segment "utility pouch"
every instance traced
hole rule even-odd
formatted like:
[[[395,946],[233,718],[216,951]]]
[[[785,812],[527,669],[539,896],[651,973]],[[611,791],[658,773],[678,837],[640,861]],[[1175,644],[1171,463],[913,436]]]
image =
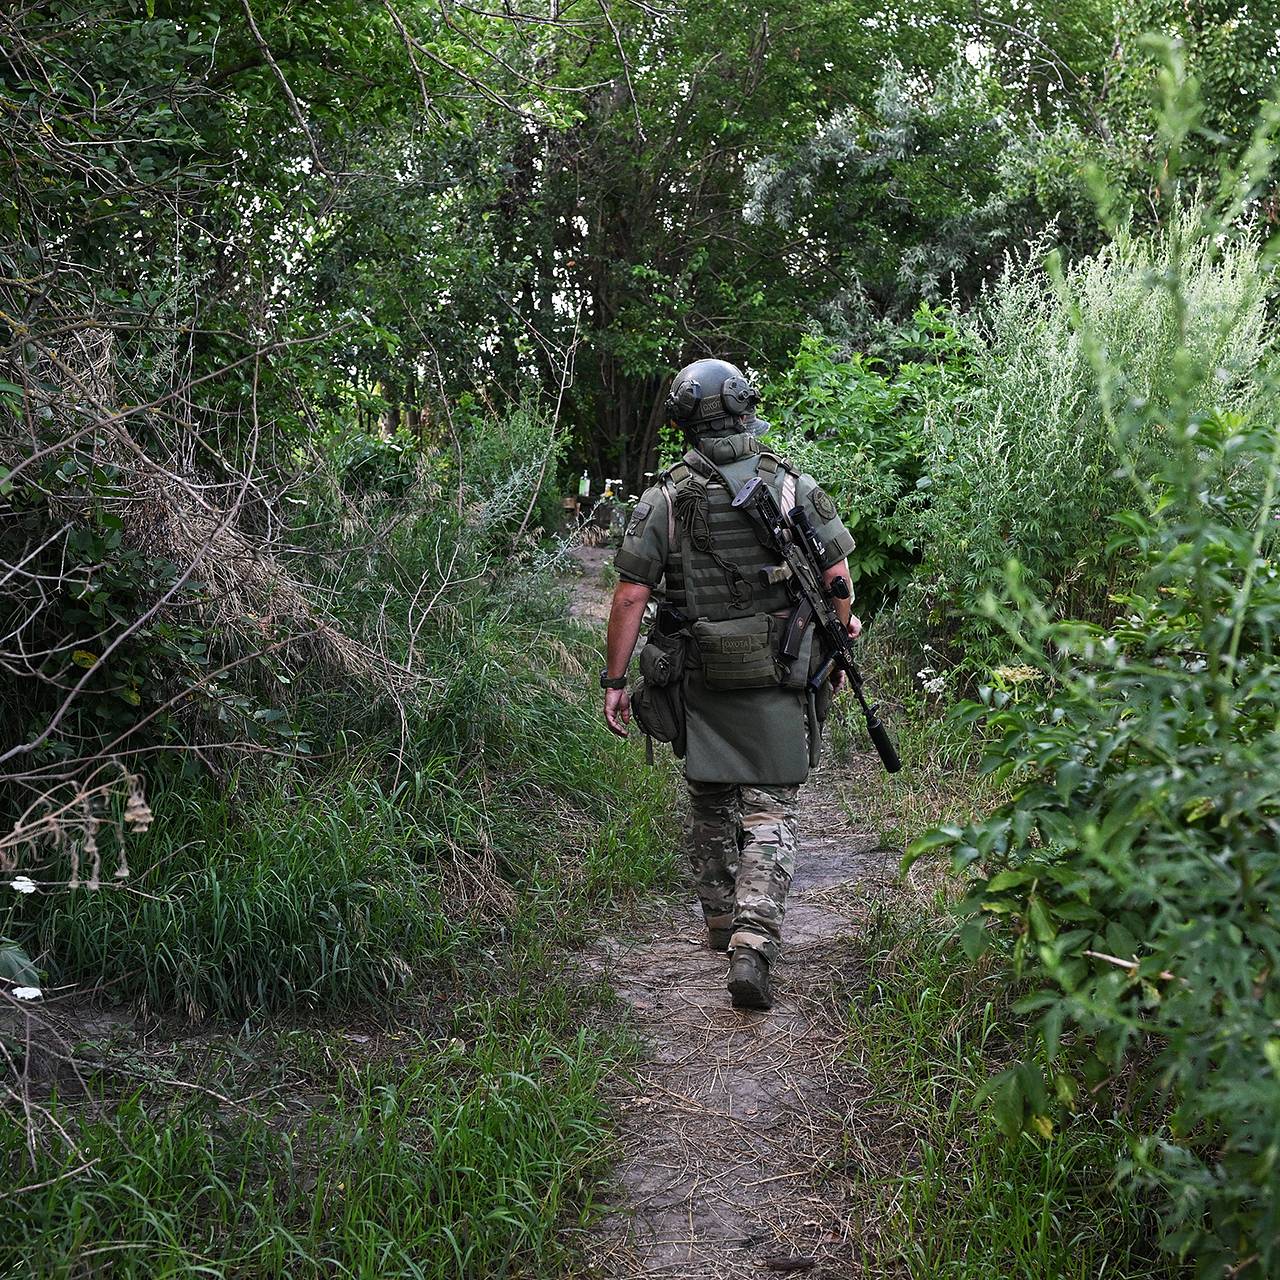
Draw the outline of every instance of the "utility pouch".
[[[702,618],[693,623],[693,636],[701,661],[704,681],[708,689],[725,691],[779,686],[780,676],[776,657],[778,621],[768,614],[756,614],[747,617],[714,622]]]
[[[806,688],[814,668],[813,655],[819,647],[816,641],[816,628],[811,622],[793,637],[795,657],[789,659],[781,650],[786,647],[788,634],[794,617],[794,612],[776,620],[779,644],[779,680],[783,687],[798,690]]]
[[[668,634],[655,627],[649,635],[639,657],[638,664],[641,677],[651,686],[665,688],[681,682],[687,661],[688,639],[686,633]]]
[[[653,741],[670,743],[677,758],[685,753],[686,728],[684,688],[684,673],[688,655],[689,637],[684,633],[669,634],[655,626],[647,638],[639,659],[640,678],[631,694],[631,709],[644,733]]]

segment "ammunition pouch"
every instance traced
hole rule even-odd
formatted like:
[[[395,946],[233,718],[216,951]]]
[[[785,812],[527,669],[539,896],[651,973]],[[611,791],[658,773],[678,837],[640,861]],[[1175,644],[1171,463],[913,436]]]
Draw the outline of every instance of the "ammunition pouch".
[[[780,683],[780,671],[776,656],[780,623],[772,615],[763,613],[722,621],[698,620],[693,623],[693,638],[701,662],[704,681],[708,689],[722,691],[777,687]]]
[[[638,661],[640,677],[631,695],[631,709],[644,733],[655,741],[670,743],[677,757],[685,755],[686,719],[684,689],[684,673],[688,658],[689,637],[685,632],[668,633],[656,625],[648,636]]]

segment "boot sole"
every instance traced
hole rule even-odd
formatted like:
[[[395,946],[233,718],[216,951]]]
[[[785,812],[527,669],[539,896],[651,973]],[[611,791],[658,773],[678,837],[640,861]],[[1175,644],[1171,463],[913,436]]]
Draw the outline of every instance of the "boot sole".
[[[728,987],[733,1007],[740,1009],[767,1010],[772,1007],[773,1001],[771,996],[761,991],[754,983],[744,980],[730,979]]]

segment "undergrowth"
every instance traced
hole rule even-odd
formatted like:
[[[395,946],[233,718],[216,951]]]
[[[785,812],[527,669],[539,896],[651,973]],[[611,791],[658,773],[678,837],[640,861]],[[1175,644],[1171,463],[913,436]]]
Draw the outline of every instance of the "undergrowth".
[[[871,1096],[859,1105],[873,1127],[859,1142],[874,1144],[864,1235],[874,1273],[923,1280],[1005,1280],[1009,1277],[1138,1280],[1182,1274],[1156,1244],[1158,1222],[1154,1210],[1133,1188],[1116,1182],[1112,1170],[1127,1152],[1130,1134],[1102,1099],[1047,1134],[1025,1134],[1012,1142],[974,1100],[990,1073],[1018,1056],[1030,1035],[1003,974],[992,966],[969,962],[942,922],[942,906],[901,899],[878,913],[866,942],[869,977],[848,1007],[853,1046],[870,1084]]]
[[[0,1276],[467,1277],[556,1273],[570,1256],[610,1149],[604,1081],[630,1050],[617,1030],[593,1028],[603,995],[563,975],[563,946],[599,926],[601,915],[640,890],[669,883],[675,867],[670,772],[624,766],[626,752],[589,714],[581,654],[595,637],[549,621],[521,635],[519,659],[491,645],[487,665],[474,649],[442,697],[471,700],[469,715],[412,720],[404,767],[370,744],[335,768],[298,760],[256,777],[174,782],[151,796],[156,822],[130,845],[134,877],[90,894],[58,886],[13,899],[3,931],[21,940],[54,983],[67,983],[169,1018],[101,1043],[92,1010],[51,1008],[30,1042],[17,1021],[0,1028],[0,1043],[25,1075],[33,1111],[0,1113],[0,1162],[13,1212],[0,1254]],[[198,1035],[175,1020],[203,1021]]]
[[[27,1191],[9,1197],[9,1221],[0,1250],[0,1275],[66,1280],[92,1276],[151,1277],[465,1277],[555,1273],[570,1254],[577,1228],[594,1216],[593,1185],[609,1151],[609,1116],[601,1085],[630,1049],[619,1032],[592,1027],[598,994],[553,978],[551,951],[537,947],[499,973],[471,968],[461,983],[440,987],[417,1005],[414,1017],[344,1026],[273,1027],[176,1043],[168,1051],[127,1038],[117,1042],[107,1068],[87,1075],[84,1092],[64,1076],[52,1101],[52,1115],[75,1139],[44,1143],[29,1166],[21,1126],[8,1120],[0,1129],[0,1156],[10,1167],[25,1165]]]

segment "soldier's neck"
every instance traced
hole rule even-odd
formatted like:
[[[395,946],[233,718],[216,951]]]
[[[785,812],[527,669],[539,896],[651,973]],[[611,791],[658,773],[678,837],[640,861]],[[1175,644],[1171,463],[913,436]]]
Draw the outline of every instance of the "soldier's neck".
[[[696,450],[714,464],[719,466],[759,453],[761,449],[759,438],[751,432],[741,432],[729,435],[706,435],[699,437],[696,442]]]

